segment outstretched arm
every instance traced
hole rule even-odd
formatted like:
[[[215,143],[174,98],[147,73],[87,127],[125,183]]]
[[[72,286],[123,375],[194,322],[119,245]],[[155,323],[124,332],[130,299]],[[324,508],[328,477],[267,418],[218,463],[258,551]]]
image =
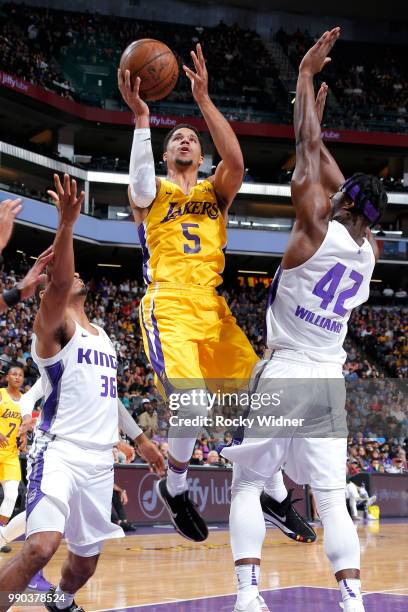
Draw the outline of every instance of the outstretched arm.
[[[320,158],[320,180],[324,190],[329,197],[338,191],[340,186],[344,183],[345,178],[340,169],[337,163],[321,139]],[[318,92],[316,99],[316,110],[320,124],[322,122],[328,90],[327,83],[323,82]]]
[[[192,51],[191,56],[193,60],[196,72],[184,66],[184,70],[191,83],[193,96],[199,107],[205,120],[218,153],[222,161],[218,164],[213,181],[215,190],[225,210],[229,208],[241,186],[244,172],[244,162],[242,152],[237,137],[228,122],[212,102],[208,93],[208,75],[206,65],[201,46],[197,43],[196,52]]]
[[[54,242],[54,255],[53,264],[49,273],[49,282],[44,293],[34,324],[34,331],[38,337],[38,349],[42,357],[52,357],[61,347],[56,337],[57,330],[63,329],[69,338],[74,332],[74,322],[66,319],[65,312],[74,279],[75,270],[74,265],[73,232],[74,224],[79,216],[84,196],[84,191],[77,198],[77,186],[75,180],[70,181],[69,175],[65,173],[63,186],[60,181],[59,176],[55,173],[54,178],[56,191],[48,191],[59,210],[59,222]]]
[[[315,233],[321,235],[322,223],[327,220],[330,209],[330,202],[321,183],[320,158],[322,141],[320,123],[316,108],[313,82],[313,78],[330,60],[328,54],[339,36],[340,28],[335,28],[329,32],[325,32],[315,45],[310,49],[301,62],[297,84],[294,117],[294,126],[296,142],[296,164],[291,186],[292,201],[296,209],[296,220],[299,225],[310,231],[312,240]]]
[[[122,74],[122,70],[118,68],[118,86],[124,100],[135,115],[135,123],[129,168],[129,187],[128,191],[129,201],[132,209],[147,208],[151,205],[159,188],[160,182],[155,176],[155,170],[150,131],[149,107],[140,97],[139,92],[141,80],[138,76],[132,88],[129,69],[125,71],[125,75]]]

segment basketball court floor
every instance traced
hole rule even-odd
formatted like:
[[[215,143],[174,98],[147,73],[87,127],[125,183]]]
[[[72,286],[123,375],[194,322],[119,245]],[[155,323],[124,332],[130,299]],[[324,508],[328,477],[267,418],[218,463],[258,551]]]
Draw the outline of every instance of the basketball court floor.
[[[152,612],[232,612],[234,603],[235,579],[229,546],[228,532],[225,526],[212,528],[208,540],[202,544],[190,543],[179,536],[169,527],[141,528],[136,534],[120,540],[112,540],[106,544],[96,574],[75,599],[88,612],[105,611]],[[308,545],[292,542],[274,528],[268,529],[264,552],[261,587],[264,597],[272,612],[339,612],[339,594],[323,550],[322,529],[317,527],[318,543]],[[362,567],[364,598],[367,612],[408,612],[408,522],[400,520],[384,520],[359,525],[358,529],[362,547]],[[46,577],[55,584],[58,580],[60,567],[65,555],[65,545],[62,546],[45,570]],[[43,607],[12,607],[13,612],[39,612]],[[0,554],[0,564],[7,560],[22,546],[18,541],[10,554]]]

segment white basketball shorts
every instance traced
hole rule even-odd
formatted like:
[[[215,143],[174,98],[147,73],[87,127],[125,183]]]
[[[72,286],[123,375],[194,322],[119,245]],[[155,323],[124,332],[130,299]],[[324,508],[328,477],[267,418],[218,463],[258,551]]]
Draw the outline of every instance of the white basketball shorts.
[[[251,426],[245,426],[241,438],[232,445],[223,449],[221,454],[229,460],[251,470],[266,479],[282,468],[293,481],[301,485],[308,484],[315,488],[324,489],[344,488],[346,482],[347,436],[345,405],[345,385],[341,366],[318,363],[303,360],[300,354],[297,360],[294,351],[280,351],[276,351],[269,361],[261,361],[255,368],[252,379],[254,383],[252,395],[265,393],[275,399],[268,406],[259,410],[251,409],[246,416],[254,420]],[[275,416],[267,427],[264,420],[261,425],[258,419]],[[276,415],[287,418],[288,425],[282,426]],[[303,425],[299,424],[303,416]],[[276,405],[280,397],[281,403]]]
[[[81,447],[74,443],[45,434],[38,433],[29,456],[28,471],[27,505],[26,512],[27,518],[26,537],[38,532],[53,531],[64,533],[68,548],[74,552],[107,539],[123,537],[123,530],[111,522],[111,511],[114,473],[112,449],[98,450]],[[43,498],[54,505],[55,512],[41,511]],[[52,507],[50,503],[44,503],[44,509]]]

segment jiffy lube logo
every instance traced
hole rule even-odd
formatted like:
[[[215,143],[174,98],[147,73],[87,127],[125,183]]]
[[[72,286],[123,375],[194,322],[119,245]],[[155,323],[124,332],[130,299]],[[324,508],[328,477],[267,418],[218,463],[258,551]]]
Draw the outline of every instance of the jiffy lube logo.
[[[157,477],[150,473],[147,473],[140,482],[138,490],[139,505],[143,513],[147,518],[156,519],[164,512],[164,507],[157,494],[156,487]]]

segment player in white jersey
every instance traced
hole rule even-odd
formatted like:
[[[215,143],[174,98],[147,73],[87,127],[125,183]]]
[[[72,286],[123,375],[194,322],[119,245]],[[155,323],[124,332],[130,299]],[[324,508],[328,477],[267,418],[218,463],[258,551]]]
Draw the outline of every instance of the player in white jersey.
[[[47,285],[40,295],[41,299],[34,325],[32,353],[44,380],[45,401],[30,457],[26,513],[27,517],[26,540],[20,553],[0,570],[0,593],[22,592],[34,574],[46,565],[57,549],[64,533],[68,549],[68,557],[63,567],[61,580],[47,607],[51,610],[76,610],[74,595],[94,573],[104,540],[123,536],[123,530],[111,523],[111,504],[113,484],[113,447],[117,440],[118,420],[116,381],[116,352],[104,330],[88,322],[84,308],[87,288],[74,270],[73,227],[79,215],[84,194],[77,197],[76,182],[65,175],[63,185],[55,174],[56,192],[49,192],[59,209],[59,222],[54,242],[54,258]],[[0,610],[6,610],[9,603],[1,601]]]
[[[329,60],[327,56],[340,34],[339,27],[324,34],[305,56],[300,66],[294,115],[296,143],[296,166],[291,185],[292,200],[296,211],[296,219],[283,259],[272,284],[266,316],[269,358],[256,365],[253,377],[253,392],[269,398],[265,411],[249,413],[257,425],[245,432],[241,444],[223,449],[222,454],[235,463],[230,525],[233,554],[242,564],[241,582],[246,588],[239,588],[236,611],[254,612],[268,609],[256,587],[265,529],[263,517],[269,518],[270,497],[264,489],[271,475],[282,467],[296,483],[312,485],[324,531],[325,550],[340,588],[345,612],[363,612],[360,579],[360,552],[357,532],[347,511],[345,499],[346,465],[345,386],[341,370],[346,356],[342,347],[351,310],[366,301],[377,252],[369,227],[379,220],[387,202],[387,196],[381,182],[373,176],[357,174],[346,181],[322,143],[320,123],[314,99],[313,78]],[[282,422],[266,421],[260,422],[259,416],[282,416]],[[251,570],[255,580],[251,585]]]
[[[118,397],[118,419],[119,429],[125,433],[128,437],[134,441],[139,453],[146,461],[152,471],[157,473],[162,476],[165,471],[164,459],[162,455],[155,444],[149,440],[134,420],[129,414],[121,400]],[[23,394],[20,401],[21,412],[24,419],[20,432],[26,432],[33,429],[34,423],[31,417],[34,406],[39,400],[44,398],[45,388],[43,376],[36,381],[36,382],[27,393]],[[0,526],[0,547],[6,545],[24,534],[26,530],[26,512],[24,511],[15,516],[5,527]],[[41,570],[30,579],[28,587],[37,591],[48,591],[52,585],[45,579]]]

